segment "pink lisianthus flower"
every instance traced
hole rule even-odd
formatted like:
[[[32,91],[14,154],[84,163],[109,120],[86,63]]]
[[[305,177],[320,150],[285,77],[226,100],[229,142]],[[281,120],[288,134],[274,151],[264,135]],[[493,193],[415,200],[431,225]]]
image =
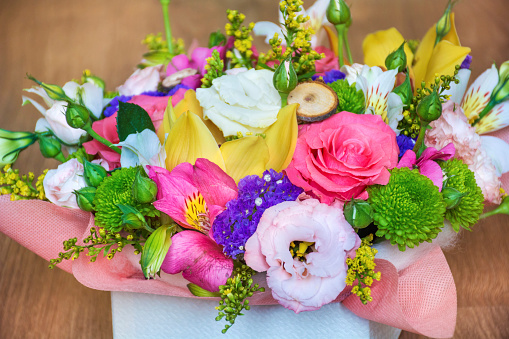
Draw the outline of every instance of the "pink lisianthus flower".
[[[396,140],[396,135],[379,115],[360,115],[347,112],[341,112],[322,122],[299,126],[299,134],[293,159],[285,171],[292,183],[319,198],[321,202],[331,204],[335,199],[346,201],[352,198],[367,199],[368,195],[365,189],[368,185],[379,184],[384,185],[388,183],[390,175],[388,170],[397,166],[399,150]]]
[[[452,159],[455,153],[454,144],[450,143],[440,150],[430,147],[426,148],[418,159],[416,159],[416,154],[411,150],[407,150],[398,163],[397,168],[401,168],[406,167],[411,169],[415,166],[419,168],[419,172],[433,181],[434,185],[438,187],[440,192],[442,190],[443,182],[443,173],[441,167],[434,160],[440,160],[444,161]]]
[[[156,132],[161,124],[168,101],[168,97],[156,97],[144,95],[137,95],[127,102],[138,105],[144,109],[150,116],[156,130]],[[83,144],[88,154],[97,155],[102,159],[107,161],[111,169],[120,167],[120,155],[102,143],[96,140],[92,140]],[[118,137],[116,117],[117,117],[117,113],[101,120],[95,121],[92,125],[92,129],[101,136],[114,144],[118,144],[120,141]],[[172,104],[176,105],[183,97],[185,90],[183,89],[178,91],[172,98]]]
[[[317,74],[323,76],[327,72],[333,69],[339,69],[339,65],[338,58],[334,53],[334,52],[327,48],[323,46],[319,46],[315,48],[316,53],[322,54],[321,53],[325,54],[325,58],[315,61],[315,65]]]
[[[195,284],[209,291],[218,291],[220,285],[225,284],[233,269],[233,260],[225,255],[221,246],[217,244],[213,238],[211,230],[215,217],[224,210],[227,202],[237,197],[237,187],[234,180],[215,164],[206,159],[198,158],[194,166],[189,163],[181,163],[170,172],[162,168],[149,166],[149,177],[156,182],[158,189],[158,196],[153,205],[159,210],[165,213],[181,226],[188,229],[178,233],[172,237],[172,243],[161,267],[164,272],[171,274],[176,274],[182,272],[183,277]]]
[[[455,148],[455,157],[463,161],[475,175],[476,181],[482,191],[486,201],[498,204],[501,202],[501,195],[500,191],[501,183],[495,167],[491,159],[482,145],[481,137],[475,132],[475,128],[470,125],[461,107],[453,102],[449,101],[443,104],[442,114],[440,118],[430,123],[431,129],[426,132],[425,141],[426,146],[438,149],[444,147],[450,143],[453,143]]]
[[[332,302],[346,286],[345,280],[348,267],[346,263],[347,256],[355,256],[355,251],[360,245],[360,239],[348,222],[344,219],[341,203],[336,203],[334,207],[322,204],[317,199],[309,199],[302,201],[296,201],[284,202],[267,209],[261,218],[256,231],[248,240],[246,244],[245,261],[250,267],[259,272],[267,271],[267,284],[271,288],[273,297],[283,306],[296,312],[316,310],[325,304]]]
[[[143,69],[138,69],[128,78],[124,84],[118,87],[119,94],[127,96],[138,95],[144,92],[155,91],[157,90],[158,85],[161,80],[160,73],[163,65],[156,65],[158,66],[147,67]]]

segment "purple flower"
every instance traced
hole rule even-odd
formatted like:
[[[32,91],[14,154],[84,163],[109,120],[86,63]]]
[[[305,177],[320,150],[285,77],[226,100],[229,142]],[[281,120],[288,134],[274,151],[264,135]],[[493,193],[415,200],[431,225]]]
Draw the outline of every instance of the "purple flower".
[[[412,150],[415,144],[415,140],[410,137],[400,134],[396,139],[399,149],[400,150],[399,157],[402,157],[404,153],[408,150]]]
[[[110,101],[109,106],[105,108],[103,113],[105,117],[109,117],[118,111],[119,103],[120,102],[127,102],[133,97],[131,96],[127,96],[121,95],[114,98]]]
[[[236,258],[245,251],[244,248],[246,242],[255,232],[259,221],[265,210],[284,201],[294,201],[303,190],[294,185],[281,173],[272,170],[268,170],[264,172],[262,177],[254,175],[245,177],[238,182],[238,198],[230,201],[226,204],[226,210],[217,216],[213,225],[213,236],[217,243],[223,246],[223,252],[232,258]]]
[[[334,69],[327,72],[326,72],[324,76],[321,76],[323,81],[328,84],[334,82],[338,80],[344,79],[346,75],[342,72]],[[315,80],[317,80],[320,76],[316,75],[313,75],[312,79]]]
[[[460,69],[470,69],[471,64],[472,60],[472,56],[471,55],[467,55],[463,61],[460,67]]]

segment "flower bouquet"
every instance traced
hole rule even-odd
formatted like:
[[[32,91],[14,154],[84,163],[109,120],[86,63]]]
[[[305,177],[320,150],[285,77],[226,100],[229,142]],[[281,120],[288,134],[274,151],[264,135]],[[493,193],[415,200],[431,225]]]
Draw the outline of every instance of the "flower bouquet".
[[[430,336],[445,337],[453,334],[456,314],[455,285],[440,247],[448,246],[462,228],[469,229],[481,218],[496,213],[507,213],[508,201],[501,190],[500,176],[507,171],[507,143],[495,136],[484,136],[508,125],[506,107],[508,74],[507,63],[487,70],[469,87],[470,49],[459,45],[450,4],[421,42],[407,41],[394,29],[376,32],[364,40],[365,64],[354,64],[349,51],[348,32],[352,20],[344,1],[318,1],[304,13],[301,0],[280,2],[281,25],[268,23],[244,24],[245,15],[228,10],[225,33],[212,33],[208,47],[197,47],[186,53],[181,42],[171,38],[167,2],[163,1],[166,35],[149,35],[144,41],[148,49],[136,72],[114,92],[107,91],[103,80],[87,71],[79,81],[71,81],[61,87],[30,78],[38,84],[23,101],[34,105],[43,115],[33,133],[1,130],[2,193],[14,200],[2,199],[1,231],[73,275],[84,285],[98,289],[218,299],[217,320],[226,320],[225,332],[250,305],[278,303],[295,312],[315,310],[336,300],[361,317]],[[58,168],[45,171],[36,181],[33,174],[23,175],[11,167],[20,151],[37,142],[43,155],[63,162]],[[260,54],[252,44],[252,34],[266,34],[271,49]],[[327,32],[328,48],[317,44],[320,30]],[[500,205],[492,212],[482,214],[485,201]],[[44,106],[33,99],[36,94],[43,98]]]

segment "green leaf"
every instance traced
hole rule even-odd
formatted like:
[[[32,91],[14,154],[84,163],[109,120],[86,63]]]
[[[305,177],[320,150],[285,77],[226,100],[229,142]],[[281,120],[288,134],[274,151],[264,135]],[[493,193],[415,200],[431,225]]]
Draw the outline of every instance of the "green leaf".
[[[155,132],[155,128],[150,117],[146,111],[141,107],[135,104],[119,102],[119,108],[117,118],[117,130],[120,142],[125,141],[128,135],[135,133],[141,133],[144,129],[149,129]]]
[[[219,292],[211,292],[202,288],[195,284],[189,283],[187,286],[190,292],[194,295],[200,297],[217,297],[221,296],[221,293]]]

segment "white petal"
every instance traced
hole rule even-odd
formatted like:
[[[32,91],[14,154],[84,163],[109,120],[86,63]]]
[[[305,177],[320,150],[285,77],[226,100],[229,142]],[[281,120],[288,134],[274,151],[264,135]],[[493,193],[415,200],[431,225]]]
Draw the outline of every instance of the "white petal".
[[[482,134],[491,132],[496,131],[505,127],[509,125],[509,101],[505,101],[497,105],[483,117],[480,121],[475,127],[478,134]]]
[[[39,118],[37,122],[34,131],[40,133],[51,130],[50,126],[48,122],[45,118]]]
[[[458,78],[459,82],[458,84],[452,82],[450,85],[451,89],[444,91],[443,94],[451,96],[450,100],[459,105],[465,93],[469,80],[471,74],[471,70],[467,69],[460,69],[456,77]]]
[[[79,84],[73,81],[69,81],[71,82],[67,82],[62,88],[67,96],[73,100],[76,101],[77,99],[77,95],[78,89],[80,86]]]
[[[148,129],[144,129],[141,133],[134,133],[129,135],[126,140],[117,144],[117,146],[122,146],[121,161],[122,167],[133,167],[139,165],[152,165],[161,166],[161,158],[163,158],[163,164],[165,157],[165,152],[161,152],[162,147],[158,137],[154,132]]]
[[[24,91],[31,93],[33,93],[39,95],[44,101],[48,107],[51,107],[53,105],[54,101],[54,100],[50,98],[46,92],[42,87],[37,86],[29,89],[24,89]]]
[[[478,118],[480,113],[488,103],[490,98],[491,93],[497,84],[499,79],[498,72],[494,64],[492,67],[481,74],[468,89],[461,105],[467,118],[471,122]]]
[[[502,140],[496,137],[490,136],[481,136],[482,146],[491,159],[493,164],[496,169],[498,177],[509,171],[509,144]]]
[[[345,65],[341,67],[340,71],[346,74],[345,79],[348,81],[349,85],[354,84],[352,83],[356,82],[357,78],[361,72],[364,66],[364,65],[356,63],[355,63],[351,66]]]
[[[253,34],[258,35],[266,36],[265,43],[269,44],[269,40],[273,38],[273,37],[276,32],[283,41],[283,45],[286,45],[281,27],[280,26],[268,21],[261,21],[256,23],[253,29]]]
[[[103,90],[92,83],[86,83],[80,87],[83,89],[82,97],[84,104],[92,113],[98,119],[101,115],[103,107]]]
[[[403,106],[402,100],[400,96],[396,94],[391,92],[388,97],[387,123],[392,130],[398,135],[400,134],[400,130],[397,129],[398,124],[403,118]]]

